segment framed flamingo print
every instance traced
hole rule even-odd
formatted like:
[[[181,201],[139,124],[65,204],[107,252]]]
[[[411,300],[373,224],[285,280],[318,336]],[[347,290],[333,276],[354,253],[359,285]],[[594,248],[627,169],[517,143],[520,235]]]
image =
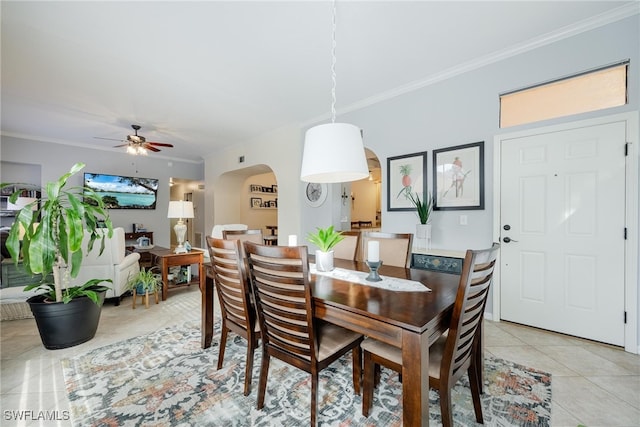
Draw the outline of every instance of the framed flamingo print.
[[[434,210],[484,210],[484,141],[473,143],[440,149],[433,151],[433,192],[435,196]]]
[[[409,198],[409,194],[417,193],[422,201],[427,198],[427,151],[411,154],[387,158],[387,211],[411,211],[417,209]]]

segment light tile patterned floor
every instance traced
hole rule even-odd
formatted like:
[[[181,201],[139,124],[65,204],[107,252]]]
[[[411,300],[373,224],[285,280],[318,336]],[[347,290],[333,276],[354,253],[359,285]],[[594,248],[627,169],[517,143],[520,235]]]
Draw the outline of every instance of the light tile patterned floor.
[[[601,426],[640,426],[640,356],[627,353],[618,348],[505,322],[487,322],[485,330],[486,351],[498,357],[550,372],[552,376],[552,426],[575,427],[580,423],[590,427]],[[59,359],[188,320],[200,321],[200,294],[197,287],[172,290],[167,300],[147,309],[139,306],[133,311],[131,307],[131,298],[125,298],[119,308],[110,303],[105,305],[96,337],[87,343],[64,350],[46,350],[42,345],[33,319],[6,321],[0,323],[0,423],[3,427],[24,426],[69,426],[70,422],[65,420],[68,403]],[[44,420],[18,421],[11,419],[15,411],[29,411],[34,418],[43,413],[56,415],[58,420],[48,421]]]

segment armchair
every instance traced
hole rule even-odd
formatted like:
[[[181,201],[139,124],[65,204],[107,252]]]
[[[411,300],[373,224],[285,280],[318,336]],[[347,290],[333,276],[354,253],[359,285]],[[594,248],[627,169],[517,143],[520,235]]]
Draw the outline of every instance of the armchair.
[[[107,291],[106,298],[117,298],[116,305],[119,305],[121,295],[127,291],[126,286],[128,279],[140,271],[139,263],[140,253],[134,253],[126,254],[125,243],[125,235],[123,227],[117,227],[113,229],[113,237],[105,239],[105,246],[104,251],[100,255],[100,242],[96,241],[91,252],[86,254],[77,277],[71,280],[71,285],[81,285],[91,279],[110,279],[114,282],[106,285],[111,288]],[[86,241],[89,235],[85,233],[85,240],[83,243],[83,250],[86,250]]]

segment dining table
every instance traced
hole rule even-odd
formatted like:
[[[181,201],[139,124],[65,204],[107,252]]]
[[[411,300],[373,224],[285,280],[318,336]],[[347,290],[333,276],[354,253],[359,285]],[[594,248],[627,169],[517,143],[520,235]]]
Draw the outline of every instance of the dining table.
[[[402,349],[402,405],[403,426],[429,426],[429,346],[448,329],[460,276],[456,274],[413,268],[387,266],[383,264],[378,271],[381,277],[395,278],[418,282],[429,290],[403,291],[379,287],[374,283],[370,284],[324,274],[311,273],[311,281],[315,317],[346,328]],[[202,294],[202,348],[210,347],[213,335],[213,284],[206,285]],[[368,272],[367,263],[336,258],[333,265],[340,269],[358,272]]]

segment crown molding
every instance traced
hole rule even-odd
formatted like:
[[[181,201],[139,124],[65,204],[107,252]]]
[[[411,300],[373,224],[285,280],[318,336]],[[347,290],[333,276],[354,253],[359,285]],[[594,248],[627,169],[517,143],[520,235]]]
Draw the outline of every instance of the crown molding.
[[[521,54],[609,24],[636,15],[640,14],[640,2],[634,2],[578,22],[551,32],[482,57],[471,60],[455,66],[436,74],[409,83],[361,100],[341,108],[337,111],[338,115],[359,110],[386,100],[450,79],[454,77]],[[330,115],[326,114],[303,123],[303,128],[326,120]]]

